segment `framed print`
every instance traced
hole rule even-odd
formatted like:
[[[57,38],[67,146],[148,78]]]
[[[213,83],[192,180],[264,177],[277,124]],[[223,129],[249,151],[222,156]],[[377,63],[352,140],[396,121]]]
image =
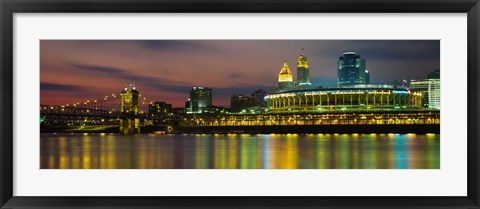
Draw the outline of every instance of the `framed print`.
[[[279,207],[298,208],[314,207],[323,208],[479,208],[478,181],[478,1],[339,1],[260,1],[256,2],[186,1],[138,1],[55,2],[45,1],[2,1],[1,146],[1,208],[113,208],[117,207],[138,208],[275,208]]]

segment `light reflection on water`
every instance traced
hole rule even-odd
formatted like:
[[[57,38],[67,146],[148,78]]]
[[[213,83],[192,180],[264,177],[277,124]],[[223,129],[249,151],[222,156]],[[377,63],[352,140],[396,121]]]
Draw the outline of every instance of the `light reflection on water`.
[[[212,135],[208,134],[176,135],[144,135],[126,136],[114,134],[41,134],[41,169],[48,169],[363,169],[438,169],[440,165],[440,135],[432,134],[423,135],[407,134],[309,134],[305,135],[291,134],[250,135],[244,134]]]

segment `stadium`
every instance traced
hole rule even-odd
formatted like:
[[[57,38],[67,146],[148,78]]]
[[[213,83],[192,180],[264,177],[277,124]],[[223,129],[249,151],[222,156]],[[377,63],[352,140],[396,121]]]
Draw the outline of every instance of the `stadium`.
[[[422,103],[423,95],[419,92],[412,92],[407,88],[402,86],[384,85],[356,85],[354,86],[333,87],[325,88],[320,87],[308,89],[296,89],[284,91],[280,91],[266,96],[265,100],[267,104],[267,111],[271,113],[314,112],[320,112],[362,111],[395,111],[399,110],[406,111],[422,109]]]

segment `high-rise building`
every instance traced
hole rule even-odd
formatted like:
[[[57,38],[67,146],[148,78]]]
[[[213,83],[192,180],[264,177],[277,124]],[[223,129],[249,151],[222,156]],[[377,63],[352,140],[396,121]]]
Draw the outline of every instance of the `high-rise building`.
[[[357,52],[344,52],[337,62],[338,77],[337,86],[350,86],[362,84],[366,84],[366,80],[365,61],[364,59],[360,58],[361,57],[355,53]]]
[[[278,89],[279,91],[291,89],[294,87],[293,79],[293,75],[292,75],[289,67],[286,61],[285,60],[282,68],[280,71],[278,78]]]
[[[309,65],[307,59],[308,58],[303,55],[303,48],[302,51],[301,55],[298,56],[297,63],[297,80],[298,86],[300,86],[311,85],[309,71]]]
[[[212,105],[212,89],[204,87],[193,87],[190,92],[190,113],[199,113],[210,112]]]
[[[264,99],[266,95],[267,97],[267,93],[266,91],[261,89],[257,89],[253,94],[253,95],[255,106],[264,107],[266,106],[266,103]]]
[[[240,112],[245,111],[249,108],[253,106],[254,106],[255,102],[253,97],[249,96],[241,95],[233,95],[231,98],[231,105],[230,112]]]

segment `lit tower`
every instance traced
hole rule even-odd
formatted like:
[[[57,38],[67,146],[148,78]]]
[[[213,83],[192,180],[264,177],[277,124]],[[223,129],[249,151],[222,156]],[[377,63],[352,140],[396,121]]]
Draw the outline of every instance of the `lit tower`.
[[[367,74],[370,76],[368,72],[365,69],[365,60],[360,57],[361,56],[352,51],[344,52],[337,62],[338,77],[337,84],[339,86],[351,86],[358,85],[367,84],[366,78]],[[368,79],[369,81],[369,76]]]
[[[140,122],[138,114],[139,112],[139,107],[138,103],[139,93],[136,89],[135,83],[134,85],[130,85],[130,89],[126,86],[121,93],[122,100],[121,104],[120,125],[120,134],[136,134],[140,133]]]
[[[302,47],[302,52],[299,57],[298,55],[297,66],[297,78],[298,86],[311,85],[309,73],[309,65],[307,59],[308,58],[303,55],[303,49]]]
[[[294,87],[293,79],[293,75],[292,75],[289,67],[286,61],[285,60],[282,68],[279,74],[278,79],[278,90],[285,90],[290,89]]]

